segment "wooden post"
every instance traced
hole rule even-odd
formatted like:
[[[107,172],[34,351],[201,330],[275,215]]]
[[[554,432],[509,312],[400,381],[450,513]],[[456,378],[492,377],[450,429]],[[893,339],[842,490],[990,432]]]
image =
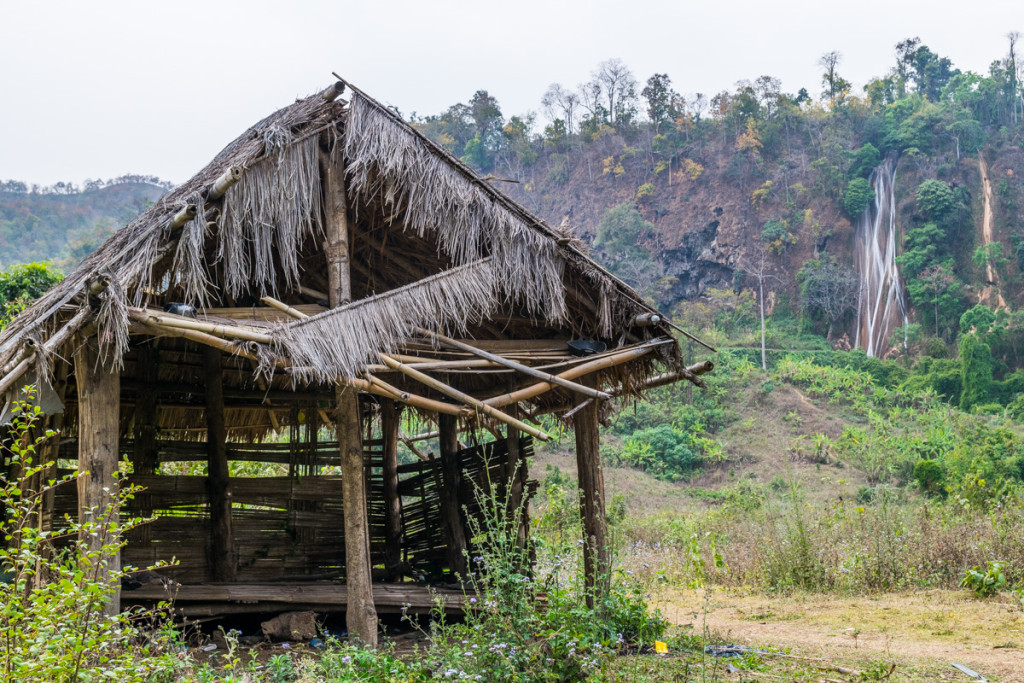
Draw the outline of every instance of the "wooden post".
[[[208,476],[207,480],[211,520],[210,551],[208,564],[212,582],[233,582],[237,574],[232,531],[231,496],[226,442],[227,434],[224,411],[223,370],[220,351],[209,347],[202,347],[205,390],[205,404],[207,435]]]
[[[155,474],[158,463],[157,442],[157,374],[156,353],[149,342],[140,344],[137,350],[136,379],[138,385],[134,421],[134,438],[133,469],[136,474],[150,475]]]
[[[157,368],[154,349],[149,341],[138,345],[135,376],[137,383],[133,433],[134,447],[132,457],[134,475],[154,475],[158,464],[157,439]],[[141,491],[136,496],[139,515],[147,517],[153,513],[152,495],[146,491]],[[138,542],[151,542],[151,524],[145,524],[137,529]]]
[[[528,506],[524,505],[524,494],[528,476],[526,459],[522,457],[520,444],[521,432],[513,427],[507,426],[507,443],[508,457],[506,462],[505,475],[507,490],[507,508],[510,521],[517,523],[517,528],[508,530],[515,534],[520,548],[525,548],[527,540],[527,533],[529,521],[528,514]],[[509,412],[518,418],[519,409],[517,404]]]
[[[402,562],[402,517],[401,502],[398,491],[398,441],[401,404],[389,399],[380,400],[382,420],[383,458],[383,493],[385,501],[385,512],[386,518],[384,559],[387,576],[394,578],[399,575],[399,567]]]
[[[85,543],[89,554],[99,553],[103,545],[114,543],[118,539],[108,538],[104,532],[110,522],[116,522],[118,516],[117,503],[120,400],[120,377],[118,373],[98,363],[99,353],[95,337],[84,341],[75,357],[75,373],[79,411],[79,471],[86,474],[78,478],[78,511],[81,522],[97,522],[101,527],[96,534],[87,536]],[[88,571],[98,572],[92,576],[100,577],[108,571],[120,570],[120,551],[94,556],[95,565],[90,562]],[[116,615],[120,610],[120,584],[109,586],[112,594],[104,609],[106,615]],[[112,517],[104,516],[108,511]]]
[[[366,486],[363,457],[358,392],[354,389],[340,384],[336,389],[336,428],[341,458],[347,595],[346,622],[350,635],[371,646],[377,645],[377,615],[373,599]],[[329,280],[329,302],[331,309],[350,302],[352,297],[349,252],[349,230],[343,165],[333,163],[329,153],[321,153],[321,169],[324,200],[327,265]]]
[[[460,503],[461,477],[461,469],[458,457],[459,447],[457,429],[457,418],[450,415],[438,414],[439,432],[439,445],[443,485],[441,493],[441,512],[448,542],[448,565],[453,574],[464,577],[468,572],[466,555],[467,541]]]
[[[588,589],[587,606],[593,608],[594,598],[606,592],[609,573],[609,558],[607,546],[607,524],[605,506],[605,492],[599,452],[599,423],[598,418],[599,402],[595,401],[580,409],[573,419],[574,423],[579,487],[581,492],[581,515],[583,526],[585,583]],[[587,376],[587,381],[593,385],[593,380]]]

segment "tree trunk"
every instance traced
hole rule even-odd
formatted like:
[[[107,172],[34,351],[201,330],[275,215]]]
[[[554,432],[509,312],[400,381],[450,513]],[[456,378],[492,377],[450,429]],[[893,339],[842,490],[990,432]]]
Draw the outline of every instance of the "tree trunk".
[[[232,529],[231,496],[226,440],[227,434],[224,410],[223,373],[221,354],[219,350],[204,346],[202,350],[205,391],[205,407],[207,428],[208,490],[211,520],[210,551],[209,563],[211,580],[215,582],[233,582],[237,575]]]
[[[83,522],[95,521],[100,527],[95,534],[86,535],[85,542],[89,558],[87,571],[102,581],[107,572],[120,570],[120,551],[102,553],[102,548],[119,541],[106,533],[110,526],[117,523],[119,515],[117,504],[120,401],[120,375],[98,363],[99,352],[94,337],[84,341],[75,357],[75,372],[79,410],[79,454],[78,505],[79,519]],[[104,613],[112,616],[120,612],[120,581],[109,586],[112,595],[104,607]]]
[[[573,419],[574,423],[579,486],[581,494],[581,514],[584,537],[584,565],[588,607],[593,609],[595,601],[607,591],[609,579],[609,557],[607,545],[607,522],[605,510],[605,492],[599,452],[599,423],[598,418],[599,402],[595,400],[578,411]]]
[[[765,320],[764,291],[763,285],[764,277],[762,264],[762,272],[759,276],[759,288],[760,310],[761,336],[761,350],[762,370],[767,372],[766,359],[766,343]]]
[[[338,436],[342,475],[347,601],[346,622],[350,635],[371,646],[376,646],[378,620],[373,598],[366,485],[361,434],[361,419],[357,391],[339,385],[336,389],[336,429]],[[321,165],[324,193],[325,225],[330,307],[335,308],[351,301],[351,288],[349,232],[343,162],[333,163],[329,154],[321,153]]]

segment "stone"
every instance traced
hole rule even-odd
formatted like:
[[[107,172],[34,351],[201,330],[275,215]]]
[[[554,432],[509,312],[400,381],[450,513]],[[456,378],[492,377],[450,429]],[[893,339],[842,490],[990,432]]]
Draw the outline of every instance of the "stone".
[[[270,640],[283,641],[301,641],[306,642],[317,636],[316,614],[310,610],[302,612],[291,612],[282,614],[261,624],[262,631]]]

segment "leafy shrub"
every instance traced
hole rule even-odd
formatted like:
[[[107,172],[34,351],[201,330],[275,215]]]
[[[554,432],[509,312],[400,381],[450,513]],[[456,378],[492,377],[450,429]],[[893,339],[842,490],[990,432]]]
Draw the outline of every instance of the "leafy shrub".
[[[1005,589],[1007,585],[1006,577],[1003,572],[1004,562],[989,561],[986,568],[974,567],[966,571],[960,583],[961,587],[971,590],[981,597],[990,597]]]
[[[940,465],[933,460],[921,459],[914,465],[913,475],[915,480],[922,491],[931,495],[941,495],[944,491],[944,474]]]
[[[638,468],[659,478],[673,480],[685,478],[702,464],[706,455],[713,457],[720,452],[718,445],[711,439],[702,435],[702,426],[698,424],[692,425],[690,430],[685,430],[664,424],[638,430],[626,439],[617,463]]]
[[[0,274],[0,330],[4,327],[19,313],[54,285],[63,280],[63,275],[45,263],[29,263],[10,266]]]
[[[851,180],[847,185],[846,191],[843,198],[843,207],[849,217],[855,220],[861,216],[875,198],[875,193],[869,182],[863,178],[858,177]]]
[[[128,682],[150,680],[153,674],[169,665],[158,649],[167,642],[166,636],[150,634],[147,646],[136,645],[145,641],[138,625],[146,615],[106,615],[103,609],[132,567],[110,568],[103,559],[123,547],[122,534],[145,521],[140,519],[118,519],[116,511],[132,497],[133,489],[120,487],[108,509],[94,510],[88,521],[67,520],[64,527],[45,531],[38,522],[43,499],[59,487],[72,484],[79,476],[74,474],[47,481],[53,462],[40,462],[38,450],[55,432],[37,429],[42,410],[31,405],[30,400],[17,403],[1,459],[15,475],[1,480],[0,503],[5,511],[1,533],[6,542],[0,545],[0,566],[8,576],[0,585],[0,678],[6,681],[77,681],[115,679]],[[66,545],[58,547],[55,539],[65,539]]]

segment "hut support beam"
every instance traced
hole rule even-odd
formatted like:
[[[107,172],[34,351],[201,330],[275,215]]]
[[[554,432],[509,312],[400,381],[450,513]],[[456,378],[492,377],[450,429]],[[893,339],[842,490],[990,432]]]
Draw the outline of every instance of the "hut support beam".
[[[448,542],[448,564],[453,574],[463,577],[468,575],[466,552],[467,542],[465,527],[462,519],[460,499],[461,483],[461,470],[458,453],[459,449],[457,423],[457,419],[450,415],[438,414],[439,434],[439,445],[442,475],[441,512]]]
[[[402,515],[401,502],[398,491],[398,457],[399,424],[402,409],[401,404],[384,398],[381,402],[383,452],[383,492],[385,503],[385,543],[384,554],[385,568],[388,576],[394,578],[398,576],[402,558]]]
[[[581,515],[583,526],[585,582],[588,590],[586,599],[588,607],[593,608],[596,598],[606,592],[609,573],[609,558],[607,544],[607,523],[605,509],[605,493],[599,448],[599,403],[594,401],[580,410],[574,417],[574,423],[579,487],[581,492]]]
[[[231,511],[231,498],[226,439],[227,433],[224,410],[223,371],[221,352],[209,347],[203,347],[203,363],[205,386],[205,400],[207,431],[208,485],[211,520],[210,556],[209,564],[212,581],[217,582],[232,582],[236,579],[237,565],[234,558]]]
[[[112,523],[116,523],[119,513],[117,506],[120,393],[120,377],[118,373],[99,363],[99,353],[95,338],[85,340],[74,358],[79,416],[79,444],[78,461],[79,471],[83,473],[78,480],[78,511],[80,520],[99,524],[98,533],[88,535],[84,540],[92,559],[84,561],[99,563],[86,568],[93,576],[102,577],[108,572],[120,570],[120,551],[101,553],[103,546],[109,547],[119,539],[107,537],[106,531]],[[104,613],[113,617],[120,611],[120,584],[109,585],[109,598],[104,607]]]
[[[377,614],[373,600],[366,485],[365,480],[358,394],[354,389],[339,384],[336,389],[336,423],[341,461],[347,595],[346,623],[350,634],[370,646],[377,645]],[[322,152],[320,161],[324,201],[327,265],[329,280],[329,306],[335,308],[350,302],[352,297],[350,265],[349,230],[343,165],[334,161],[329,153]]]

